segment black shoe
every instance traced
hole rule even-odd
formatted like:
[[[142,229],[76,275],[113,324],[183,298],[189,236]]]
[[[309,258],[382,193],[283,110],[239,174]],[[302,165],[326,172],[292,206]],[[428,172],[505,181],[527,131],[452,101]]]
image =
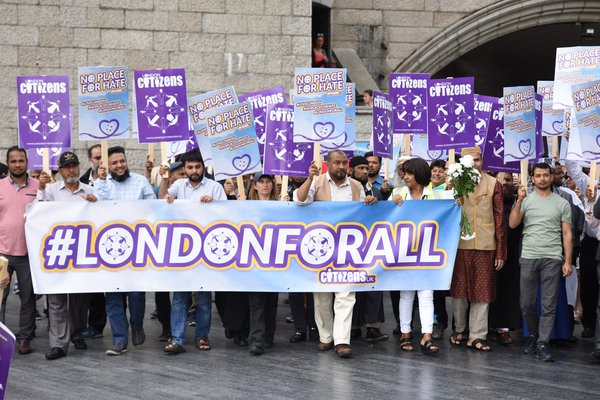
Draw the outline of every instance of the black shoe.
[[[258,345],[253,344],[249,349],[249,354],[254,355],[261,355],[265,353],[265,351],[263,347]]]
[[[368,342],[383,341],[388,340],[389,336],[388,334],[382,333],[379,329],[375,328],[369,327],[366,333],[365,340]]]
[[[137,331],[133,330],[132,331],[132,343],[134,346],[141,345],[145,342],[145,333],[143,329]]]
[[[244,346],[248,346],[248,340],[244,337],[234,337],[234,344],[235,344],[242,347]]]
[[[310,341],[315,341],[319,340],[319,333],[317,328],[315,327],[310,327],[309,329],[309,333],[308,333]]]
[[[171,340],[172,336],[171,332],[163,330],[163,331],[159,337],[158,336],[158,341],[161,342],[168,342]]]
[[[89,325],[82,333],[85,339],[99,338],[103,338],[103,333],[97,330],[93,327]]]
[[[397,324],[396,328],[393,329],[393,335],[396,336],[400,336],[401,334],[400,330],[400,326],[398,325]]]
[[[45,356],[47,360],[54,360],[66,356],[66,354],[63,350],[63,349],[57,347],[53,347],[47,352],[46,352]]]
[[[294,320],[293,315],[288,315],[286,318],[286,323],[294,324]]]
[[[292,343],[296,343],[306,341],[306,333],[302,331],[297,331],[290,337],[289,341]]]
[[[538,360],[546,362],[550,362],[554,361],[554,360],[551,354],[548,349],[546,343],[539,341],[541,342],[537,342],[537,356]]]
[[[362,332],[360,328],[356,328],[358,329],[351,329],[351,339],[357,339],[361,337],[362,336]]]
[[[74,339],[73,342],[75,349],[80,350],[85,350],[88,348],[87,344],[84,339]]]
[[[150,313],[150,319],[157,319],[158,317],[158,311],[155,309],[154,311]]]
[[[436,340],[442,339],[443,338],[444,330],[445,329],[442,325],[438,324],[434,324],[432,332],[432,338]]]
[[[591,338],[595,336],[595,330],[591,328],[584,328],[581,334],[582,339],[583,338]]]
[[[526,342],[523,348],[522,349],[523,353],[528,355],[532,354],[536,354],[537,349],[536,347],[537,337],[532,335],[528,337]]]

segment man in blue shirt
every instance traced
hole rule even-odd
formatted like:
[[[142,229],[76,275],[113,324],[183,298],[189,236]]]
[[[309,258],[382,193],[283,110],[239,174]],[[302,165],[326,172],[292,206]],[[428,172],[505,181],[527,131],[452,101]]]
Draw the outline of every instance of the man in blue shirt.
[[[156,199],[154,192],[147,179],[143,176],[129,171],[124,148],[119,146],[115,146],[108,149],[108,172],[105,165],[101,164],[98,168],[98,179],[94,184],[94,195],[99,200],[121,200]],[[113,337],[111,349],[106,351],[106,355],[119,355],[127,351],[128,339],[128,323],[124,303],[127,298],[130,315],[130,319],[132,330],[132,345],[142,345],[145,340],[145,334],[143,328],[143,318],[145,310],[145,292],[117,292],[115,293],[106,293],[106,310],[111,326]]]
[[[372,151],[368,151],[364,156],[368,162],[368,181],[370,185],[374,187],[380,191],[383,200],[387,200],[391,193],[391,188],[387,179],[384,179],[380,174],[382,163],[382,158],[374,155]]]

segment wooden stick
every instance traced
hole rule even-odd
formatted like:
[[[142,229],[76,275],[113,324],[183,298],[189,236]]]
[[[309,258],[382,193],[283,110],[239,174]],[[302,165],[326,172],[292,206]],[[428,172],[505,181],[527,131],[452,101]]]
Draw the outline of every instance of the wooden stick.
[[[559,160],[560,157],[559,152],[559,137],[557,136],[552,136],[551,141],[552,145],[552,149],[553,157],[555,160]]]
[[[319,170],[319,174],[320,172],[322,167],[321,162],[321,158],[320,153],[321,147],[320,143],[316,142],[314,144],[313,155],[313,159]]]
[[[155,148],[154,143],[148,143],[148,158],[154,165],[155,159]]]
[[[282,177],[281,188],[280,199],[281,201],[285,201],[284,198],[284,194],[287,194],[287,190],[289,178],[286,174]]]
[[[243,180],[243,176],[237,176],[236,179],[238,189],[239,199],[242,200],[246,200],[246,196],[245,191]]]
[[[165,164],[168,165],[168,155],[167,142],[161,142],[161,164]],[[168,169],[162,177],[164,178],[168,178]]]
[[[0,256],[0,281],[1,281],[8,276],[8,259],[3,256]],[[4,289],[0,288],[0,299],[2,299]]]
[[[453,149],[449,149],[448,152],[448,159],[449,165],[455,164],[456,162],[455,150]]]
[[[385,180],[389,180],[389,164],[388,159],[384,158],[384,178]]]
[[[102,158],[101,162],[108,171],[108,141],[106,140],[101,140],[101,154]]]
[[[595,189],[595,180],[597,173],[597,165],[596,161],[591,161],[590,166],[589,182],[589,186],[593,193]]]
[[[527,188],[528,174],[528,160],[521,160],[520,163],[520,171],[521,185],[526,188]]]
[[[411,151],[410,147],[411,143],[411,138],[409,134],[404,134],[404,154],[405,156],[409,156],[411,155]]]
[[[43,148],[42,151],[42,170],[46,172],[49,176],[53,177],[50,169],[50,159],[49,148]]]

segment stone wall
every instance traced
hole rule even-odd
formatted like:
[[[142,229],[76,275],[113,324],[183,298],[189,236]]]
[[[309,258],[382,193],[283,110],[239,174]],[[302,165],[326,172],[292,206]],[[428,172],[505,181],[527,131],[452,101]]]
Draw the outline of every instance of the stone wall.
[[[77,66],[124,65],[129,67],[131,77],[133,70],[182,67],[186,69],[188,95],[194,95],[227,85],[234,85],[239,94],[283,84],[291,90],[294,67],[310,67],[311,35],[311,2],[307,0],[13,0],[0,0],[0,158],[4,162],[6,148],[17,143],[16,75],[69,75],[71,80],[71,104],[75,106],[77,97]],[[121,144],[132,150],[129,155],[131,168],[139,170],[145,157],[144,146],[136,145],[131,140]],[[73,147],[82,157],[87,144],[79,142],[73,133]],[[74,133],[78,129],[75,118]]]

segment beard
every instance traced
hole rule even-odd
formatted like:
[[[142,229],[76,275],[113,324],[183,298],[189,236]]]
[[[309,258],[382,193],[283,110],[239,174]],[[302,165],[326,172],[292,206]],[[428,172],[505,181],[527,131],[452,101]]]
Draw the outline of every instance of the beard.
[[[193,174],[189,176],[186,177],[188,178],[190,182],[194,183],[198,183],[202,181],[203,177],[203,175],[197,174]]]
[[[364,186],[368,183],[368,177],[362,178],[364,179],[359,179],[358,177],[354,176],[352,176],[352,178],[358,181]]]
[[[128,169],[126,169],[123,175],[118,175],[114,173],[111,170],[110,174],[113,179],[118,182],[123,182],[126,180],[130,177],[130,173]]]
[[[18,173],[17,173],[13,171],[9,171],[11,176],[18,178],[19,178],[23,177],[26,173],[26,170],[22,171],[24,172]]]
[[[70,178],[65,178],[63,179],[65,183],[73,185],[72,184],[78,183],[77,182],[79,181],[77,177],[68,177]]]
[[[94,165],[96,164],[90,163],[91,171],[95,173],[97,172],[100,164]]]
[[[370,172],[369,170],[368,175],[369,178],[377,177],[379,175],[379,171],[375,172]]]

